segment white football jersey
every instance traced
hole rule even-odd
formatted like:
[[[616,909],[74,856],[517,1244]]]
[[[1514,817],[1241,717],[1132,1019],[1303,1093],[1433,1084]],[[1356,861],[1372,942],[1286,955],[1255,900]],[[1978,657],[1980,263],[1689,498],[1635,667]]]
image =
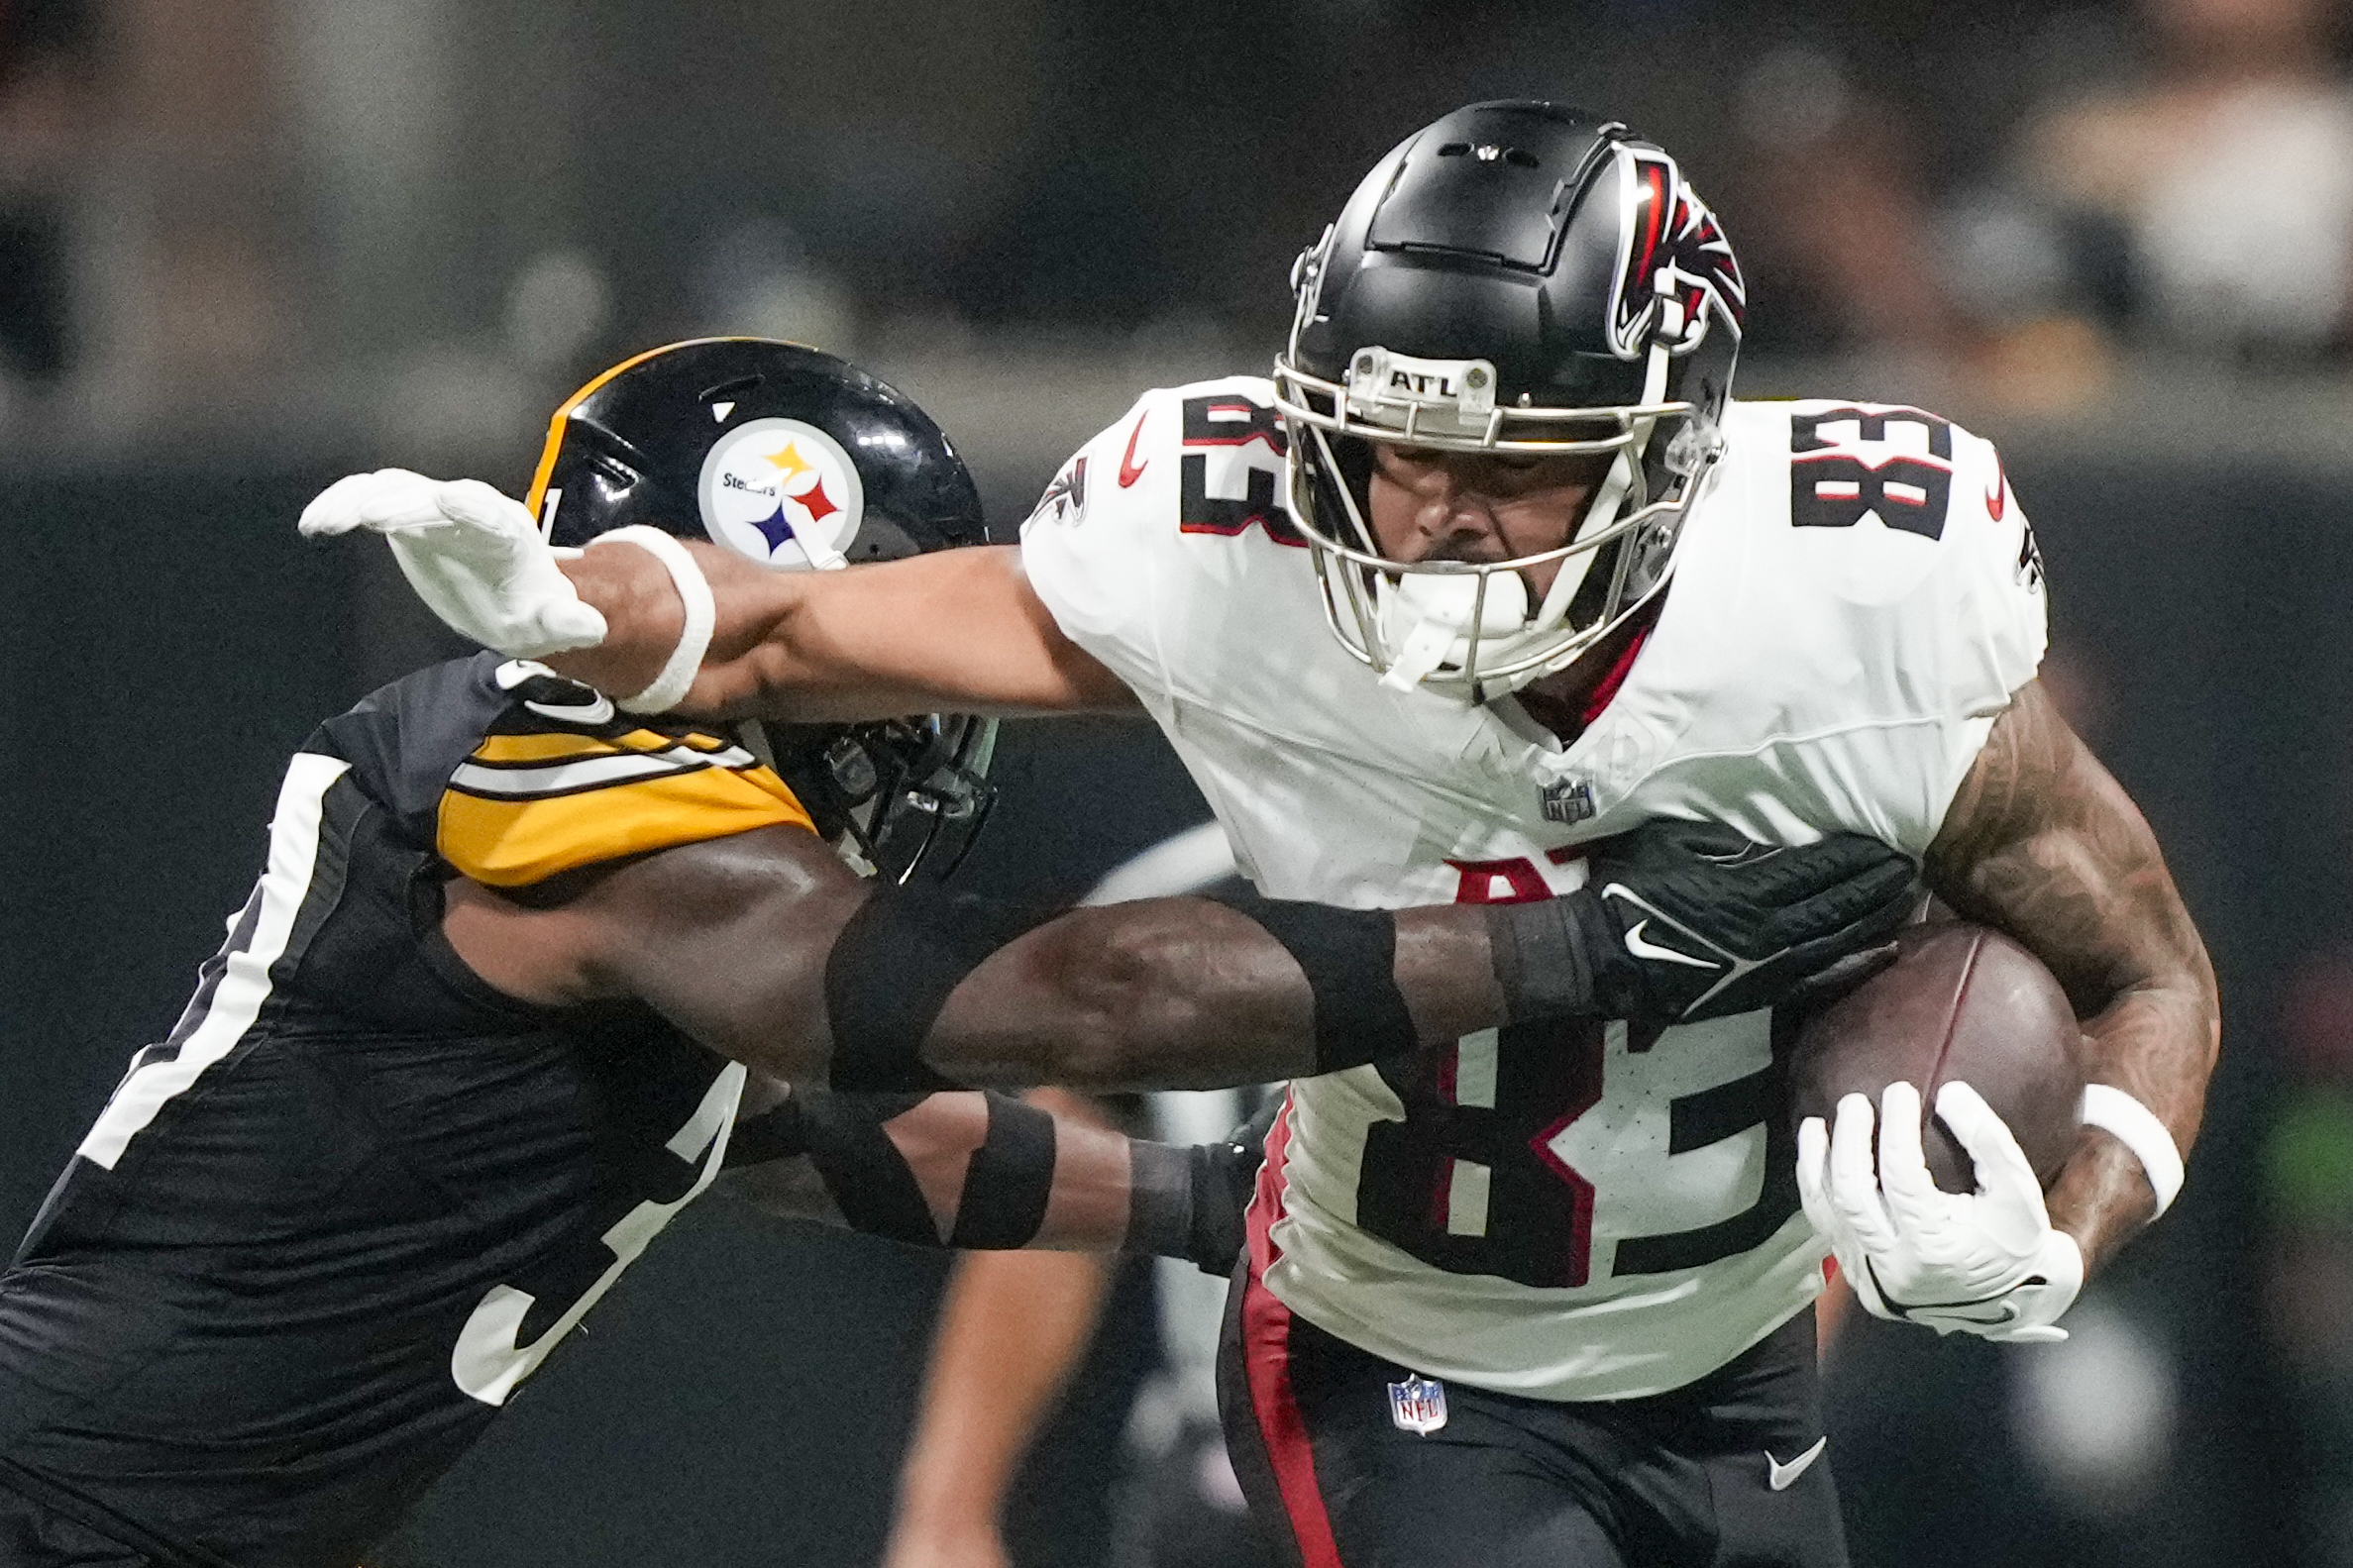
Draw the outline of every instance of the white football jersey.
[[[1150,392],[1064,469],[1022,533],[1027,575],[1065,634],[1126,680],[1163,728],[1223,823],[1243,872],[1266,895],[1361,907],[1553,896],[1582,883],[1580,844],[1659,816],[1716,819],[1764,842],[1797,843],[1849,829],[1921,854],[2008,696],[2034,676],[2046,642],[2040,560],[1990,445],[1917,409],[1822,402],[1732,404],[1724,453],[1689,512],[1664,608],[1614,699],[1565,747],[1508,699],[1478,708],[1438,691],[1387,689],[1329,633],[1312,559],[1280,505],[1283,436],[1265,379],[1237,377]],[[1681,1386],[1732,1359],[1817,1294],[1824,1251],[1799,1210],[1784,1089],[1785,1040],[1763,1012],[1650,1033],[1620,1023],[1524,1025],[1465,1036],[1432,1083],[1392,1084],[1370,1066],[1297,1083],[1256,1223],[1271,1225],[1267,1287],[1291,1309],[1340,1338],[1430,1376],[1559,1401],[1638,1397]]]

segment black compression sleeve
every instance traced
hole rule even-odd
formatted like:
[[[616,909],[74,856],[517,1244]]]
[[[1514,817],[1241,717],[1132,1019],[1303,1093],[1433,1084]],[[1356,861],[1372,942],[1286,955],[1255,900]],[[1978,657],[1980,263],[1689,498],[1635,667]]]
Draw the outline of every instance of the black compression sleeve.
[[[935,1247],[941,1245],[932,1213],[910,1167],[883,1125],[921,1100],[924,1095],[836,1095],[795,1087],[793,1098],[800,1105],[800,1122],[811,1160],[844,1217],[859,1230],[917,1245]]]
[[[1314,1004],[1316,1072],[1322,1074],[1374,1062],[1409,1058],[1419,1042],[1407,1005],[1395,979],[1395,919],[1389,910],[1348,910],[1310,902],[1268,899],[1253,893],[1236,893],[1215,898],[1257,923],[1292,955],[1309,983]]]
[[[993,1092],[987,1096],[988,1117],[985,1144],[970,1157],[949,1245],[966,1249],[1017,1249],[1030,1243],[1041,1228],[1052,1190],[1056,1150],[1055,1122],[1048,1111]]]
[[[867,1092],[959,1088],[921,1062],[920,1047],[952,991],[989,956],[1060,911],[1056,909],[949,893],[924,884],[903,888],[881,885],[844,927],[828,956],[825,991],[834,1048],[829,1078],[835,1090]]]
[[[802,1117],[802,1103],[798,1097],[789,1092],[784,1099],[763,1113],[738,1119],[731,1129],[723,1164],[730,1169],[799,1156],[809,1152],[806,1128]]]

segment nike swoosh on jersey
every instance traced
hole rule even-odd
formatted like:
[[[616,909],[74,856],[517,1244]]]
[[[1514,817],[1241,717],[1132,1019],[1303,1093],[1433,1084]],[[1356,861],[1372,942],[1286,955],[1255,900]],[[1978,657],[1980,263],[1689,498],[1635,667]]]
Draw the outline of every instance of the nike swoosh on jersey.
[[[1785,1463],[1778,1460],[1767,1450],[1765,1454],[1768,1465],[1768,1488],[1775,1492],[1787,1490],[1826,1450],[1827,1440],[1826,1434],[1794,1459]]]
[[[1990,519],[1997,522],[2003,519],[2006,508],[2006,475],[1997,454],[1995,472],[1988,488],[1986,496],[1987,513]]]
[[[1642,935],[1650,922],[1647,916],[1625,932],[1625,946],[1634,957],[1668,962],[1711,971],[1720,968],[1718,964],[1650,942]]]
[[[1130,487],[1140,477],[1148,464],[1148,459],[1143,463],[1134,462],[1135,447],[1148,414],[1139,414],[1123,453],[1118,475],[1118,482],[1121,488]]]

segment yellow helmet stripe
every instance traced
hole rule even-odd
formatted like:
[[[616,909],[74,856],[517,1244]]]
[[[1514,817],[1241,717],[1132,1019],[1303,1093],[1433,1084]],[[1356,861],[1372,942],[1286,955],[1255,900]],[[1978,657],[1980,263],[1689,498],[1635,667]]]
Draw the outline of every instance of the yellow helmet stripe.
[[[553,413],[543,452],[523,503],[545,529],[548,520],[542,515],[546,487],[557,461],[569,417],[584,400],[618,375],[640,364],[673,351],[712,342],[761,341],[746,334],[682,340],[639,353],[603,370],[567,398]]]

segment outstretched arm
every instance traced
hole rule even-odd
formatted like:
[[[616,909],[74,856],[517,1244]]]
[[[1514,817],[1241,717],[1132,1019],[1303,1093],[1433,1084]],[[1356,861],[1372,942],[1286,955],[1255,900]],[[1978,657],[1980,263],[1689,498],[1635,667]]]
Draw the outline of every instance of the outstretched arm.
[[[604,865],[532,889],[526,902],[461,879],[448,885],[443,929],[459,956],[490,984],[524,1000],[556,1006],[634,996],[713,1048],[786,1080],[873,1090],[1049,1082],[1094,1089],[1202,1088],[1260,1083],[1382,1060],[1410,1071],[1417,1044],[1538,1016],[1703,1017],[1768,1004],[1885,937],[1901,915],[1911,863],[1872,841],[1847,836],[1800,848],[1727,854],[1747,841],[1701,824],[1659,823],[1594,846],[1590,888],[1542,903],[1354,912],[1308,904],[1168,898],[1048,914],[982,900],[877,887],[851,876],[816,838],[795,827],[766,828]],[[1626,925],[1649,926],[1639,948],[1624,942]]]
[[[876,979],[828,996],[828,973],[844,933],[864,910],[871,925],[909,896],[858,879],[805,830],[766,828],[605,866],[522,901],[462,879],[447,885],[444,931],[461,957],[494,988],[551,1007],[636,996],[714,1049],[790,1082],[852,1082],[836,1061],[836,1005],[872,997],[888,1002],[914,986],[913,964],[870,938],[851,945],[875,957]],[[1093,1089],[1230,1087],[1318,1071],[1316,993],[1298,961],[1259,921],[1207,899],[1185,897],[1074,910],[1039,922],[1036,912],[982,900],[909,905],[905,930],[914,958],[968,938],[982,947],[965,973],[937,975],[945,990],[933,1016],[915,1019],[921,1069],[959,1084],[1054,1084]],[[1446,906],[1399,912],[1388,970],[1367,979],[1394,982],[1421,1036],[1443,1038],[1509,1021],[1483,908]],[[906,1074],[894,1082],[857,1081],[852,1088],[907,1088],[917,1080]]]
[[[2133,802],[2067,724],[2038,682],[2031,682],[1999,717],[1927,855],[1929,885],[1960,913],[2008,931],[2042,959],[2066,987],[2086,1025],[2087,1078],[2123,1089],[2154,1112],[2186,1155],[2195,1137],[2219,1041],[2219,997],[2211,965],[2148,825]],[[2098,1262],[2154,1215],[2155,1196],[2138,1160],[2111,1135],[2088,1127],[2048,1199],[2052,1222],[2078,1239],[2088,1265]]]
[[[925,711],[1047,712],[1126,709],[1134,701],[1121,680],[1061,635],[1023,576],[1017,548],[985,546],[831,572],[775,573],[715,546],[681,542],[712,593],[713,630],[682,712],[698,717],[770,716],[797,721],[876,719]],[[667,568],[644,548],[621,539],[593,541],[583,555],[559,559],[526,509],[478,480],[439,481],[389,469],[339,480],[304,509],[300,531],[315,538],[365,529],[383,533],[411,585],[454,630],[512,657],[537,659],[617,698],[646,691],[681,645],[687,608]]]
[[[715,621],[709,651],[680,712],[700,717],[773,717],[800,722],[872,719],[924,711],[1000,713],[1126,710],[1134,706],[1133,694],[1110,671],[1063,636],[1022,573],[1017,546],[977,547],[826,573],[776,573],[716,547],[690,545],[713,592]],[[608,630],[600,645],[546,658],[561,673],[611,693],[633,693],[652,683],[681,637],[685,609],[666,570],[643,549],[597,545],[562,566],[583,601],[601,612]]]

